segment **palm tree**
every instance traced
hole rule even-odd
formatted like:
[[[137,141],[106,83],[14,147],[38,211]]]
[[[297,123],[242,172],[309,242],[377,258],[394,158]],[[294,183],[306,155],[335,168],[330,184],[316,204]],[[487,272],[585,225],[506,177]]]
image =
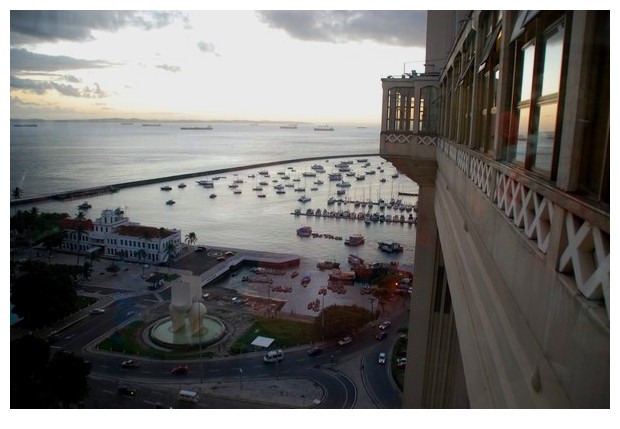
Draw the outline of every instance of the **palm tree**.
[[[197,237],[195,233],[193,232],[189,232],[185,237],[185,241],[190,247],[191,250],[191,246],[197,242]]]
[[[76,265],[79,265],[80,253],[80,242],[85,230],[84,222],[85,216],[83,212],[79,212],[76,216],[76,220],[78,220],[77,229],[76,228],[77,236],[77,260]]]
[[[89,262],[85,262],[83,265],[81,274],[82,276],[82,284],[83,284],[89,280],[91,276],[93,269],[92,271],[92,266]]]
[[[21,188],[17,187],[12,191],[12,198],[15,199],[20,199],[22,194]]]
[[[147,256],[147,252],[144,250],[146,249],[140,249],[136,252],[136,256],[140,259],[141,263]],[[145,264],[142,264],[142,269],[143,273],[142,276],[144,279],[145,275]]]
[[[66,237],[66,233],[65,229],[50,235],[45,242],[45,247],[48,251],[48,264],[52,263],[51,262],[51,258],[53,253],[54,246],[60,246]]]
[[[173,241],[168,241],[166,244],[164,249],[166,256],[168,264],[169,271],[169,275],[170,273],[171,264],[173,259],[176,255],[176,247]]]

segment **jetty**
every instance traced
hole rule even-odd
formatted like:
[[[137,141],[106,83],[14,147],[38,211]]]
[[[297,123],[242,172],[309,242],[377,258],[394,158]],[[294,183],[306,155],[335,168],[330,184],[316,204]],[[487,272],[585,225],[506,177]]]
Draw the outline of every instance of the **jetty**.
[[[117,192],[122,189],[159,183],[193,178],[211,175],[227,173],[243,170],[252,169],[260,169],[271,166],[289,163],[304,162],[323,159],[334,159],[350,157],[373,156],[379,156],[378,152],[373,154],[340,155],[317,157],[310,157],[285,160],[281,160],[255,164],[189,173],[127,182],[75,190],[63,191],[55,193],[37,196],[16,199],[10,200],[10,206],[30,205],[31,203],[53,200],[62,200],[81,199],[92,196],[108,193]]]

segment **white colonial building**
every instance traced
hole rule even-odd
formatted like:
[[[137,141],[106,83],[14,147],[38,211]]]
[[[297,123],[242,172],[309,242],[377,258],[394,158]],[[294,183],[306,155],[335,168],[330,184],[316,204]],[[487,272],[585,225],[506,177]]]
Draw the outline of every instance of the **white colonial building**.
[[[145,226],[130,221],[120,209],[107,209],[102,211],[101,216],[93,222],[89,220],[69,219],[64,220],[62,226],[67,231],[60,250],[75,253],[79,252],[85,254],[98,253],[105,257],[154,264],[166,262],[171,254],[177,254],[181,244],[181,231],[176,229],[170,229]],[[170,242],[174,247],[174,252],[169,252]]]

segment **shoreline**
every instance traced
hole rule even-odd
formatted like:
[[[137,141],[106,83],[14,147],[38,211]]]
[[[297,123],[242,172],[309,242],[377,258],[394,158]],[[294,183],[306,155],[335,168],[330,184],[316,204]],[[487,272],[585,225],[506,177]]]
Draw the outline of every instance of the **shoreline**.
[[[79,189],[48,194],[28,198],[18,199],[12,199],[10,202],[10,207],[14,207],[31,204],[37,202],[56,200],[62,201],[67,200],[79,199],[100,194],[117,192],[122,189],[164,182],[174,180],[179,180],[209,175],[227,173],[236,171],[256,168],[260,168],[288,163],[303,162],[321,159],[334,159],[356,157],[379,156],[379,153],[367,154],[361,154],[341,155],[301,158],[266,162],[241,166],[233,167],[190,173],[186,173],[156,178],[146,179],[88,188]]]

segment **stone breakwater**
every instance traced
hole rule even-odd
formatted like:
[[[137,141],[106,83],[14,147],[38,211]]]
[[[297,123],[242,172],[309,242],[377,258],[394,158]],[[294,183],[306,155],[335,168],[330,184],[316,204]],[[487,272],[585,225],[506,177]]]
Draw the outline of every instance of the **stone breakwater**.
[[[51,200],[67,200],[78,199],[108,193],[117,192],[121,189],[164,182],[225,173],[250,169],[258,169],[271,166],[289,163],[304,162],[322,159],[330,159],[371,156],[376,156],[379,154],[376,153],[372,154],[358,154],[330,156],[302,158],[274,161],[243,166],[218,169],[191,173],[187,173],[156,178],[146,179],[96,187],[67,191],[44,195],[20,199],[14,199],[10,201],[10,206],[28,205],[37,202]]]

